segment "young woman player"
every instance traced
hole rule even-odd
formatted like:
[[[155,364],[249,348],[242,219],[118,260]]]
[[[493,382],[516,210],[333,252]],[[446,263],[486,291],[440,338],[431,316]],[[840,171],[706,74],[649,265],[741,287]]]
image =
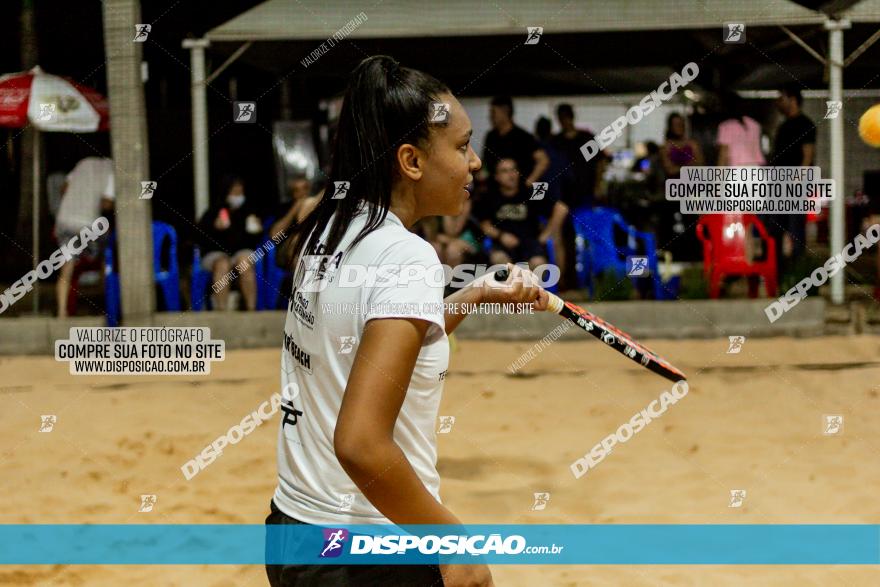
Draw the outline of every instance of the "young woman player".
[[[443,308],[443,279],[381,280],[359,287],[341,286],[346,268],[392,265],[405,274],[410,267],[437,268],[440,262],[432,246],[408,230],[421,217],[459,214],[469,195],[468,187],[481,163],[470,144],[471,124],[466,112],[447,87],[429,75],[399,65],[391,57],[379,56],[366,59],[352,73],[342,104],[327,191],[314,211],[294,230],[296,271],[285,327],[281,372],[284,400],[278,452],[279,481],[266,523],[335,526],[346,524],[460,524],[459,519],[440,502],[435,425],[449,358],[448,336],[465,316]],[[271,585],[493,585],[487,565],[405,566],[281,565],[266,567]],[[537,311],[546,309],[547,297],[532,274],[512,265],[509,280],[499,285],[488,274],[446,299],[446,303],[531,302]]]

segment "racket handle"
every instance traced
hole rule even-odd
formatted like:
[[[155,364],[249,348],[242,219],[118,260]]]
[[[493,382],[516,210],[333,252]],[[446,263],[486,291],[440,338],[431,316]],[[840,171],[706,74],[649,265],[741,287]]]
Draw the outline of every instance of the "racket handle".
[[[545,292],[549,297],[547,310],[556,314],[559,314],[565,306],[563,300],[555,294],[545,290]],[[501,269],[494,274],[494,278],[496,281],[503,282],[507,280],[509,276],[509,269]]]

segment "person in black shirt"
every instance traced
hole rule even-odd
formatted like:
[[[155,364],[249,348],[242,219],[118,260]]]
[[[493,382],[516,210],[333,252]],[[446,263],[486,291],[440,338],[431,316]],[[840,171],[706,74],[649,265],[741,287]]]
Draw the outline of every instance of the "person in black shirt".
[[[495,177],[496,186],[483,196],[475,210],[483,232],[494,241],[489,254],[491,264],[527,261],[532,269],[547,262],[546,242],[558,228],[567,213],[567,207],[547,192],[539,199],[533,199],[534,189],[524,185],[513,159],[502,159],[496,164]],[[545,227],[541,226],[541,217],[549,217]]]
[[[609,158],[604,150],[588,161],[580,150],[582,146],[594,137],[593,133],[575,127],[574,120],[574,112],[571,104],[560,104],[557,108],[557,118],[562,130],[559,134],[554,136],[554,142],[558,149],[564,153],[571,165],[572,172],[563,186],[563,200],[570,208],[585,207],[592,207],[597,188],[598,180]]]
[[[776,133],[770,164],[776,166],[814,166],[815,156],[816,130],[814,123],[801,112],[802,98],[799,86],[790,83],[782,88],[776,103],[778,110],[785,116],[785,120]],[[777,256],[780,266],[780,273],[789,267],[804,252],[806,236],[806,214],[787,214],[785,215],[763,215],[762,220],[770,233],[776,240]]]
[[[261,220],[246,200],[243,181],[238,176],[225,179],[224,199],[207,210],[199,222],[197,239],[202,253],[201,265],[203,270],[212,272],[213,281],[212,306],[214,310],[226,309],[230,281],[237,278],[246,309],[251,312],[256,309],[257,292],[254,262],[248,258],[262,243],[263,226]]]
[[[493,129],[487,133],[484,144],[483,167],[490,178],[494,177],[496,166],[501,159],[509,158],[514,160],[526,186],[531,186],[543,176],[550,164],[547,154],[542,150],[533,136],[523,129],[513,123],[513,104],[509,96],[494,97],[490,106],[490,119]]]
[[[563,103],[557,107],[556,114],[562,131],[553,137],[553,142],[566,159],[568,171],[562,178],[562,201],[572,210],[579,208],[593,208],[599,180],[610,158],[605,149],[588,161],[580,150],[582,146],[594,137],[593,133],[575,127],[572,105]],[[557,256],[561,269],[562,278],[560,286],[562,290],[574,289],[576,285],[575,278],[575,234],[573,219],[569,216],[562,228],[562,243],[565,254]]]

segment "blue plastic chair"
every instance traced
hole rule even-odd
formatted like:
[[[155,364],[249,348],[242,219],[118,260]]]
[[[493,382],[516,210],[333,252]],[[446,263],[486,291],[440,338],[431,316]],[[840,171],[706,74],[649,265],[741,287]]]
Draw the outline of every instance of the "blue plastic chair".
[[[651,233],[639,231],[625,221],[619,211],[605,206],[595,208],[577,208],[572,213],[572,219],[576,236],[576,268],[579,284],[588,286],[591,296],[595,293],[592,277],[610,269],[620,275],[628,275],[627,258],[633,256],[646,256],[653,285],[655,299],[664,299],[663,290],[659,275],[655,236]],[[615,244],[615,227],[620,229],[627,235],[627,243],[621,247]],[[639,238],[643,244],[643,253],[639,253],[637,247]]]
[[[159,288],[165,311],[181,311],[179,284],[179,269],[177,257],[177,238],[175,230],[171,225],[153,220],[152,225],[153,255],[154,279]],[[116,242],[116,236],[115,232],[109,237],[105,253],[104,269],[105,273],[105,302],[108,326],[118,326],[121,318],[121,293],[119,276],[114,265],[114,250]],[[165,264],[162,256],[163,244],[167,240],[169,245],[167,249],[168,255]]]
[[[210,306],[210,298],[207,294],[207,289],[211,279],[211,272],[202,269],[201,264],[201,253],[198,245],[194,245],[193,250],[193,260],[191,282],[191,309],[194,311],[201,311]]]
[[[261,304],[264,309],[274,310],[284,306],[279,302],[286,299],[286,295],[281,290],[281,286],[286,278],[291,275],[291,272],[280,268],[276,265],[276,248],[285,241],[278,245],[272,246],[267,252],[264,259],[264,269],[262,276],[261,283],[258,283],[258,289],[262,294],[263,298]],[[265,242],[272,244],[272,239],[270,234],[270,229],[275,220],[273,217],[267,217],[264,222],[264,228]]]

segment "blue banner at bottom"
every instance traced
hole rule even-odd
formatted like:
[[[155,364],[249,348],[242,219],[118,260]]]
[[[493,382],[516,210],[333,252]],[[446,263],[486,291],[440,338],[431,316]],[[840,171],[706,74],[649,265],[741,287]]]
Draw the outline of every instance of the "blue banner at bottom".
[[[880,525],[476,525],[454,526],[389,526],[371,525],[328,527],[305,525],[0,525],[0,564],[350,564],[628,564],[734,564],[880,564]]]

